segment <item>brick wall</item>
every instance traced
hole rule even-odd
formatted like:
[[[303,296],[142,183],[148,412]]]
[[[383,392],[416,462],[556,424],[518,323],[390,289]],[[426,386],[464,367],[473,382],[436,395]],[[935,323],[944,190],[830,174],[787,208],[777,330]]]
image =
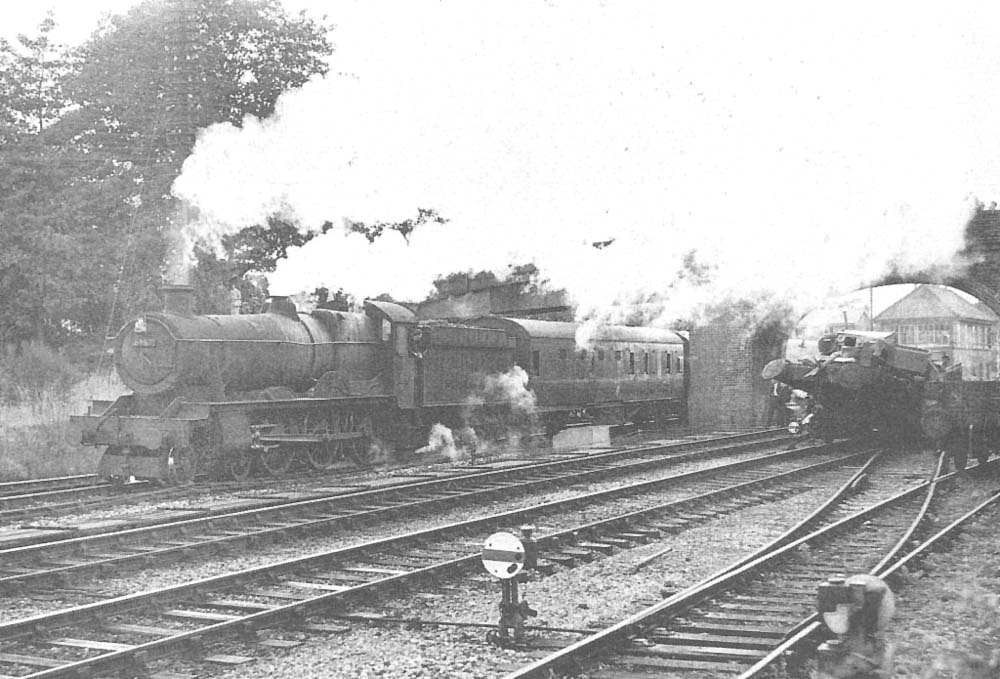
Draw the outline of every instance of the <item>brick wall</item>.
[[[690,375],[688,410],[690,427],[696,431],[741,431],[764,425],[766,398],[770,394],[771,383],[760,378],[761,370],[768,361],[783,354],[786,336],[769,332],[761,333],[757,327],[735,327],[727,321],[719,321],[690,331],[689,371]]]

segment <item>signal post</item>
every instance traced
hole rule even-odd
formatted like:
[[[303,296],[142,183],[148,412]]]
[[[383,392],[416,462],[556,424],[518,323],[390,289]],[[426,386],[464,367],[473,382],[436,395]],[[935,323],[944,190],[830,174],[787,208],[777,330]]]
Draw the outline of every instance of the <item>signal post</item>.
[[[524,636],[524,622],[526,618],[537,615],[537,611],[531,608],[526,601],[519,598],[518,580],[523,577],[523,570],[534,568],[537,562],[537,552],[535,543],[532,538],[533,526],[523,526],[521,530],[524,538],[520,539],[508,532],[496,532],[485,541],[482,553],[482,559],[485,570],[501,581],[501,601],[499,605],[500,617],[497,629],[488,633],[487,640],[502,646],[521,643]]]

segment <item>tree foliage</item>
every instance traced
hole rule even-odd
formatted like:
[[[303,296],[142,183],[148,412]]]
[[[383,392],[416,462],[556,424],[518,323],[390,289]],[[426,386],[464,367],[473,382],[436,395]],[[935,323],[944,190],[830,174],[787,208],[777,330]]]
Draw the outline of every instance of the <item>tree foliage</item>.
[[[25,34],[19,34],[14,45],[5,39],[0,39],[0,143],[8,144],[26,135],[40,133],[59,117],[62,111],[70,103],[63,91],[62,85],[67,76],[75,70],[77,62],[67,51],[65,46],[53,41],[51,34],[56,25],[51,11],[37,28],[37,36],[31,37]]]
[[[326,72],[326,57],[332,53],[327,26],[304,15],[289,16],[277,0],[146,0],[125,14],[111,18],[80,49],[70,52],[50,40],[55,18],[47,17],[34,37],[19,36],[16,46],[0,41],[0,303],[0,342],[20,342],[32,335],[51,340],[69,334],[103,333],[155,299],[167,250],[166,226],[176,207],[168,191],[201,128],[217,122],[241,123],[245,115],[269,116],[280,94]],[[251,259],[269,266],[289,248],[305,239],[288,224],[272,222],[231,238],[232,264],[213,268],[207,256],[205,274],[246,270]]]
[[[304,84],[310,77],[327,72],[326,58],[332,51],[323,25],[304,16],[288,17],[277,0],[147,0],[124,15],[116,16],[78,51],[83,67],[67,88],[79,108],[71,115],[75,142],[124,156],[141,165],[178,165],[191,151],[197,130],[220,121],[240,125],[246,115],[270,116],[281,93]]]
[[[295,225],[281,219],[271,217],[266,225],[259,225],[247,228],[234,235],[224,237],[222,242],[232,264],[234,276],[242,276],[250,271],[267,272],[273,271],[277,265],[278,261],[285,258],[290,247],[300,247],[316,236],[327,233],[333,226],[331,222],[325,222],[318,232],[303,232]]]
[[[381,221],[369,223],[347,220],[347,228],[349,232],[363,234],[371,244],[387,231],[394,231],[398,233],[409,243],[409,237],[418,226],[431,222],[445,225],[449,220],[441,216],[434,209],[418,208],[418,213],[416,217],[397,222],[385,222]],[[327,224],[325,228],[330,228]]]

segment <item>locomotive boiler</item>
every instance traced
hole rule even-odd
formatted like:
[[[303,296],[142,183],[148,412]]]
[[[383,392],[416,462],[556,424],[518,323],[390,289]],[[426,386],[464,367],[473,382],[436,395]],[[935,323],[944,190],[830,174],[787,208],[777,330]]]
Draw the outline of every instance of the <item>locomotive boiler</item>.
[[[819,407],[812,420],[813,429],[820,435],[827,438],[877,431],[890,432],[895,435],[919,435],[922,388],[927,381],[939,378],[939,371],[930,359],[930,353],[922,349],[897,344],[894,333],[879,332],[846,331],[822,337],[818,342],[819,355],[813,360],[791,362],[784,359],[774,359],[761,370],[763,379],[773,379],[808,393]]]
[[[942,366],[932,361],[930,351],[896,344],[894,334],[845,331],[819,340],[819,355],[816,360],[795,362],[778,359],[766,365],[761,375],[767,379],[774,379],[809,393],[819,406],[814,427],[820,435],[830,437],[877,431],[888,432],[897,440],[919,442],[938,450],[946,450],[953,456],[957,467],[963,468],[970,457],[985,463],[1000,447],[1000,381],[963,380],[961,365]]]
[[[340,368],[360,377],[371,378],[378,344],[373,328],[360,317],[320,309],[309,315],[299,315],[291,302],[284,297],[271,297],[266,314],[226,316],[197,316],[191,311],[193,289],[183,286],[174,286],[163,291],[165,302],[163,312],[146,314],[124,327],[115,340],[115,367],[127,386],[145,397],[180,392],[187,397],[220,400],[227,394],[281,386],[302,392],[325,373]]]
[[[279,475],[298,462],[323,470],[345,462],[365,466],[401,450],[422,446],[435,422],[459,430],[475,427],[493,438],[508,429],[513,395],[489,385],[521,380],[520,389],[531,394],[532,422],[545,425],[551,433],[573,419],[614,422],[643,417],[682,416],[686,389],[686,341],[672,332],[638,328],[607,328],[597,334],[590,349],[575,348],[576,324],[487,317],[463,323],[418,320],[410,310],[393,302],[365,301],[362,313],[322,309],[300,314],[288,298],[272,297],[263,313],[243,315],[194,315],[192,289],[183,285],[163,288],[163,310],[144,314],[124,326],[115,339],[115,366],[131,393],[111,402],[95,401],[87,414],[71,418],[84,444],[105,447],[98,474],[105,479],[150,479],[183,484],[202,472],[245,479],[253,469]]]

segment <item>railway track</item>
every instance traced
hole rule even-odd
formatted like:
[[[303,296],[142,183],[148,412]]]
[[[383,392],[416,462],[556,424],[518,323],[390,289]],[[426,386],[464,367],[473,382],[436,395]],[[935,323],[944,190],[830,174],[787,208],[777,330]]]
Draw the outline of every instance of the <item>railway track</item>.
[[[524,494],[546,488],[585,483],[606,478],[656,470],[770,447],[788,438],[757,434],[602,453],[406,483],[401,485],[356,491],[339,487],[333,494],[316,493],[303,499],[256,500],[212,509],[203,516],[90,534],[61,540],[50,538],[46,541],[0,550],[0,591],[12,592],[77,577],[103,569],[145,565],[165,558],[190,557],[222,549],[242,548],[257,541],[340,529],[465,504]]]
[[[119,503],[123,501],[135,501],[141,499],[170,498],[170,492],[166,489],[152,489],[147,481],[138,481],[127,484],[97,483],[66,488],[42,490],[0,497],[0,524],[6,524],[28,518],[43,516],[55,516],[77,513]]]
[[[163,488],[144,481],[128,484],[98,483],[95,475],[8,482],[6,494],[0,496],[0,524],[23,520],[79,514],[125,502],[176,500],[229,492],[236,496],[259,490],[276,491],[277,497],[301,490],[300,482],[307,481],[313,487],[336,484],[340,496],[373,488],[372,483],[353,475],[312,475],[281,477],[281,483],[276,486],[276,479],[256,480],[249,482],[216,482],[205,485]],[[775,442],[788,439],[786,431],[776,429],[733,435],[684,440],[674,443],[617,447],[602,454],[589,456],[613,464],[615,460],[652,455],[691,452],[726,444]],[[555,459],[516,461],[512,464],[496,463],[498,468],[569,464],[583,456],[566,454]],[[422,477],[431,480],[438,477],[438,473],[422,470],[407,478]],[[490,469],[494,466],[488,463],[465,468],[473,472]],[[260,496],[260,506],[277,503]],[[458,477],[453,469],[445,472],[441,476]],[[321,490],[313,494],[317,496],[324,494]]]
[[[487,532],[526,521],[565,522],[568,508],[637,492],[636,486],[539,505],[360,544],[266,566],[90,604],[0,625],[0,671],[16,676],[49,677],[109,669],[139,673],[156,657],[186,651],[224,634],[250,635],[269,624],[324,633],[329,627],[308,622],[308,616],[333,606],[342,611],[369,593],[389,591],[400,586],[432,586],[459,569],[478,568],[480,543]],[[771,456],[766,469],[742,463],[711,471],[690,472],[674,478],[690,487],[691,496],[619,514],[604,520],[564,526],[538,538],[543,565],[580,560],[624,546],[639,544],[690,523],[808,487],[807,476],[858,461],[865,453],[849,453],[792,451]],[[653,492],[655,482],[645,482],[643,491]],[[815,458],[804,463],[792,461],[803,456]],[[214,660],[237,663],[237,658]]]
[[[921,542],[904,554],[900,552],[890,555],[871,568],[868,573],[885,580],[895,592],[901,587],[904,575],[908,569],[916,568],[925,556],[946,545],[953,538],[984,513],[1000,505],[1000,491],[987,498]],[[825,627],[815,612],[807,619],[800,622],[795,633],[788,636],[765,656],[741,675],[740,679],[757,679],[767,676],[769,669],[787,657],[810,652],[825,634]]]
[[[15,517],[46,506],[68,506],[79,507],[81,503],[89,499],[96,499],[131,489],[148,487],[148,483],[144,482],[122,486],[99,481],[96,474],[79,475],[6,482],[0,483],[0,522],[9,517]]]
[[[164,500],[191,497],[220,490],[224,491],[243,492],[274,487],[276,482],[283,484],[301,482],[330,481],[342,484],[354,484],[357,480],[357,469],[352,467],[351,474],[340,468],[332,468],[329,472],[321,473],[311,469],[301,473],[288,473],[276,478],[254,478],[246,482],[217,481],[182,487],[164,487],[142,480],[124,484],[100,481],[97,474],[87,474],[16,481],[0,482],[0,526],[23,520],[36,520],[42,517],[57,517],[80,513],[127,502]],[[634,427],[622,427],[620,438],[627,439],[644,432]],[[783,434],[784,430],[772,429],[739,436],[773,436]],[[689,440],[679,445],[700,445],[700,440]]]
[[[74,488],[93,485],[97,482],[97,474],[78,475],[15,481],[0,482],[0,499],[12,496],[16,496],[38,492]]]
[[[220,493],[245,493],[278,487],[294,488],[296,484],[330,481],[335,479],[337,483],[350,484],[356,480],[356,474],[338,474],[335,478],[332,472],[320,473],[313,470],[307,473],[295,473],[267,479],[254,478],[244,482],[228,481],[212,481],[195,485],[165,487],[142,480],[125,483],[99,482],[95,475],[0,483],[0,525],[23,521],[78,515],[127,503],[173,501]],[[1,487],[5,485],[10,486],[5,494]]]
[[[636,679],[655,676],[683,677],[736,676],[745,679],[759,676],[789,651],[820,633],[815,604],[818,585],[827,578],[863,573],[888,577],[988,506],[1000,501],[998,493],[904,556],[904,547],[928,526],[927,512],[934,502],[941,481],[953,477],[949,473],[869,505],[861,506],[860,497],[838,505],[838,511],[827,515],[821,527],[802,537],[801,532],[820,518],[817,513],[767,547],[671,597],[571,645],[555,644],[557,651],[509,675],[506,679],[574,676],[581,671],[590,679]],[[858,484],[860,474],[841,491]]]

